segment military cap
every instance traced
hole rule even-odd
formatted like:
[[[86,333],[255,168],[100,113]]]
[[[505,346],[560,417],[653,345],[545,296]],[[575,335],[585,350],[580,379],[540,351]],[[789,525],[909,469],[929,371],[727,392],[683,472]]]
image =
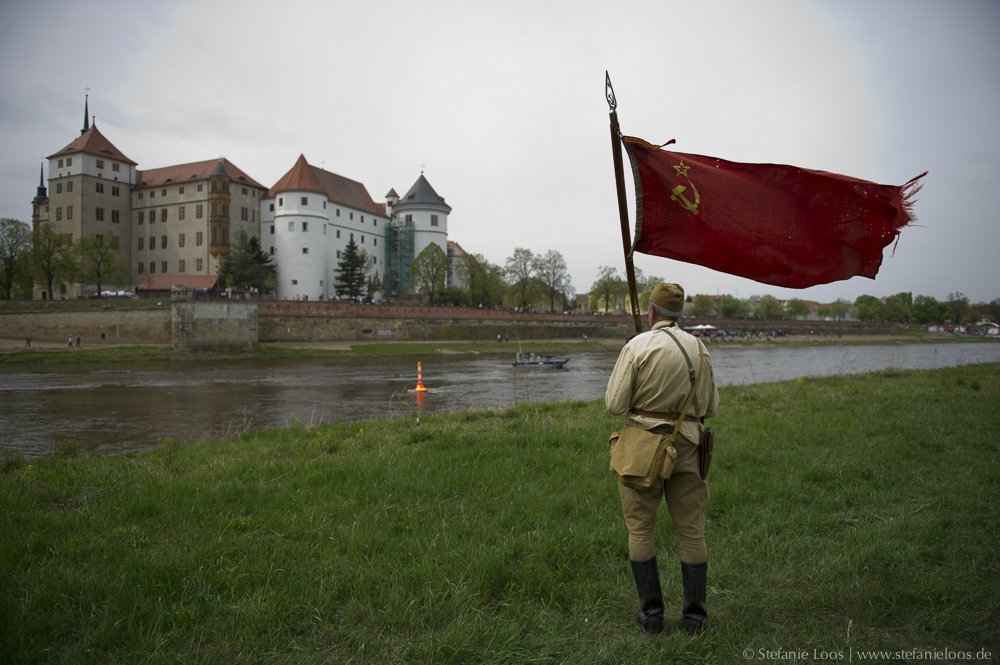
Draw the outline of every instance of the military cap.
[[[655,286],[650,297],[651,302],[663,308],[672,314],[680,315],[683,311],[684,299],[684,288],[677,284],[660,282]]]

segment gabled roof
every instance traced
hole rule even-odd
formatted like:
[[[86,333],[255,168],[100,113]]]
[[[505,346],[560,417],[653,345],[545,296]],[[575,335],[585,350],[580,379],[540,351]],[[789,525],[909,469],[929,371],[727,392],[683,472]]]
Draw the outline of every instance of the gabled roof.
[[[89,154],[104,158],[109,158],[129,164],[135,165],[136,163],[124,155],[105,137],[99,131],[95,123],[72,142],[61,150],[51,155],[47,159],[57,158],[61,156],[82,153]]]
[[[229,176],[233,182],[243,183],[261,189],[265,189],[263,185],[252,179],[227,159],[223,158],[140,171],[136,171],[136,188],[155,187],[170,183],[182,183],[186,181],[206,179],[221,170],[224,174]]]
[[[264,198],[274,198],[277,194],[288,191],[308,191],[326,195],[329,201],[361,211],[382,216],[386,215],[384,206],[381,207],[373,201],[363,184],[313,166],[306,161],[304,155],[300,155],[294,166],[268,192]]]
[[[433,205],[445,208],[450,213],[451,207],[447,205],[444,199],[438,195],[422,173],[415,183],[403,197],[394,205],[394,209],[402,209],[409,206]]]

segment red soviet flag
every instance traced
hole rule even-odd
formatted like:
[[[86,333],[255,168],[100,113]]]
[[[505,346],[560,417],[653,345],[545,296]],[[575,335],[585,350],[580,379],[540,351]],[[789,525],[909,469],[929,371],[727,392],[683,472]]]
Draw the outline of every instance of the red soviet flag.
[[[912,220],[912,197],[919,189],[917,182],[925,173],[902,186],[881,185],[845,176],[784,165],[735,163],[712,157],[667,151],[636,138],[622,137],[633,168],[637,202],[634,251],[681,260],[776,286],[802,288],[858,276],[875,277],[881,264],[883,250]]]

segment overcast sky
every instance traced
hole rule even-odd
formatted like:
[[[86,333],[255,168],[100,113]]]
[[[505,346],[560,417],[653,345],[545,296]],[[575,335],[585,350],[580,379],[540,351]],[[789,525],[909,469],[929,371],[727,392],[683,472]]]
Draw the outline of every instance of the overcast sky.
[[[605,69],[611,74],[622,132],[660,144],[674,137],[676,150],[743,162],[784,163],[898,185],[928,170],[916,209],[918,222],[887,248],[880,274],[801,290],[782,289],[668,259],[637,255],[636,267],[696,293],[798,297],[825,302],[867,294],[882,297],[903,291],[943,298],[958,290],[975,302],[999,298],[997,208],[1000,162],[1000,7],[998,0],[642,0],[557,2],[510,0],[502,2],[371,0],[362,2],[186,0],[151,2],[132,0],[0,0],[0,216],[29,221],[41,159],[71,143],[82,126],[85,87],[100,131],[143,170],[224,156],[269,188],[304,154],[310,163],[364,184],[376,203],[393,187],[402,196],[422,172],[451,207],[449,239],[501,266],[517,247],[563,253],[577,293],[589,291],[602,265],[624,270],[604,85]]]

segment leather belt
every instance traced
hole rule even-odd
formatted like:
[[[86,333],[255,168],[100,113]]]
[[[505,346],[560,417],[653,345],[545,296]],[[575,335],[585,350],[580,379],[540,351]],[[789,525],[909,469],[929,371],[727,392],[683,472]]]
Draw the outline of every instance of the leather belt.
[[[656,412],[641,410],[642,409],[631,408],[631,412],[636,415],[653,418],[678,421],[680,414],[678,413]],[[687,415],[684,419],[685,421],[697,423],[702,423],[702,419],[698,417]]]

